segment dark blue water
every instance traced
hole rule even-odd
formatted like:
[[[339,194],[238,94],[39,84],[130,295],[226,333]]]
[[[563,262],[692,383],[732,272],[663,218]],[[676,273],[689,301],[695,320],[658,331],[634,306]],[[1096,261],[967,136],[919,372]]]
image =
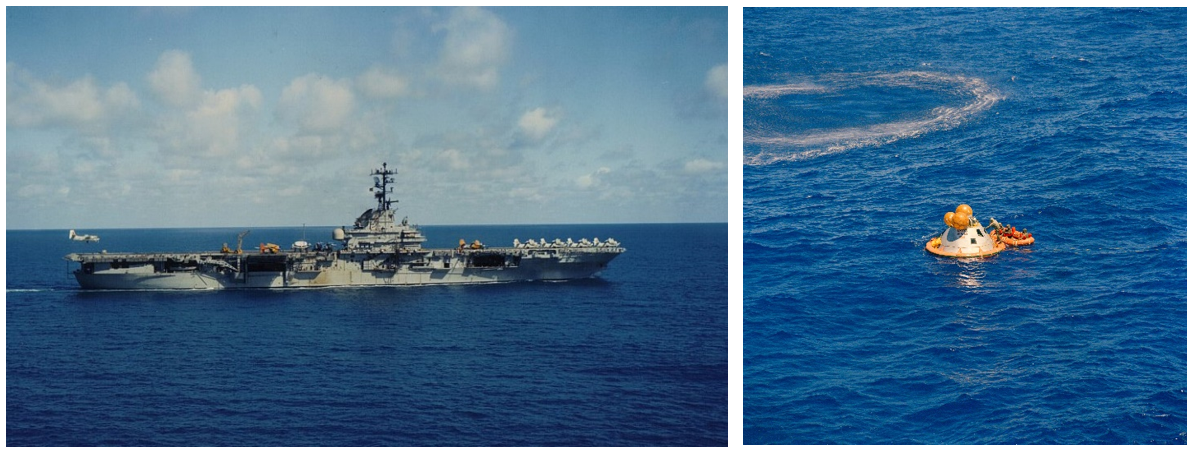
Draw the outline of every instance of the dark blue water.
[[[1187,444],[1187,35],[1185,10],[746,9],[744,13],[745,148],[744,189],[744,440],[746,444],[957,444]],[[923,251],[925,241],[946,229],[941,217],[965,202],[984,223],[991,217],[1035,233],[1037,244],[977,261],[941,259]]]
[[[407,446],[416,445],[497,446],[725,445],[727,441],[727,225],[677,225],[608,225],[425,227],[431,246],[454,247],[460,237],[503,246],[518,238],[614,237],[628,249],[597,279],[551,283],[517,283],[476,286],[234,291],[78,292],[62,255],[80,251],[218,250],[225,241],[234,246],[237,229],[96,230],[100,243],[69,242],[64,231],[7,231],[7,446]],[[247,249],[264,240],[286,245],[302,237],[302,229],[255,228],[244,242]],[[331,228],[306,228],[308,242],[329,239]]]

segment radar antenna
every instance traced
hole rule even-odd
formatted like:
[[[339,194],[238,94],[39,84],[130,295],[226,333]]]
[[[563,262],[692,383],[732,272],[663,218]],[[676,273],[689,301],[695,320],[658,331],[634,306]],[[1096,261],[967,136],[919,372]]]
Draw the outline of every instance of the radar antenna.
[[[382,168],[374,170],[371,174],[374,178],[374,187],[370,188],[378,202],[377,211],[389,211],[391,203],[398,201],[389,199],[389,195],[392,194],[393,188],[388,186],[395,181],[390,176],[397,173],[393,170],[388,170],[387,164],[383,162]]]

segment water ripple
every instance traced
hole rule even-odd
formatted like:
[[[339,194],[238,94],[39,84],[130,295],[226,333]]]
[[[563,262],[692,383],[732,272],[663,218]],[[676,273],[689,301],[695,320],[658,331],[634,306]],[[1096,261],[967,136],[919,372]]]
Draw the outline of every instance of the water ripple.
[[[778,162],[800,160],[831,154],[860,147],[888,145],[902,139],[955,127],[974,115],[989,109],[1005,97],[981,78],[922,71],[904,71],[896,73],[862,74],[830,74],[823,76],[823,84],[787,84],[748,86],[744,88],[743,96],[746,103],[766,103],[783,96],[814,93],[823,94],[839,90],[863,87],[903,87],[915,89],[966,93],[972,97],[969,101],[960,105],[942,105],[925,112],[918,119],[882,123],[861,127],[849,127],[830,130],[816,130],[798,134],[778,133],[764,127],[748,128],[744,133],[745,144],[760,146],[763,150],[745,157],[746,165],[764,165]]]

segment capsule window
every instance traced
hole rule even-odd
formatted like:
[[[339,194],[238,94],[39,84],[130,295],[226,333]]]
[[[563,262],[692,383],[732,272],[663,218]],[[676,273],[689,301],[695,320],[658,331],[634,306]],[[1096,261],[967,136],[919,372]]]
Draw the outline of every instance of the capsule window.
[[[975,230],[978,235],[984,237],[982,230],[980,228]]]
[[[971,238],[971,244],[976,244],[976,238]]]

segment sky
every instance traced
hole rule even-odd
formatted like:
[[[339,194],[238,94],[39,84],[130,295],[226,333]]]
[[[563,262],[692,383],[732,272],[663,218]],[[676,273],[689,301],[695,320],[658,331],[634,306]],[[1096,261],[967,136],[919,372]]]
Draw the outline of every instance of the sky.
[[[728,222],[728,20],[726,7],[694,8],[73,8],[7,7],[6,229],[68,229],[345,225],[374,204],[369,173],[384,162],[397,171],[394,193],[398,215],[424,225],[706,222]]]

